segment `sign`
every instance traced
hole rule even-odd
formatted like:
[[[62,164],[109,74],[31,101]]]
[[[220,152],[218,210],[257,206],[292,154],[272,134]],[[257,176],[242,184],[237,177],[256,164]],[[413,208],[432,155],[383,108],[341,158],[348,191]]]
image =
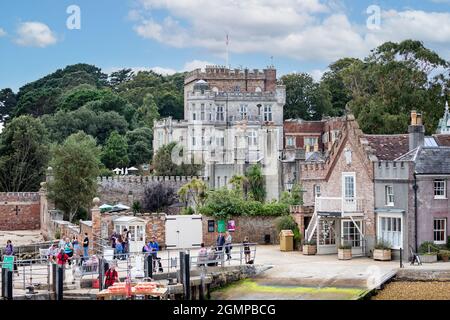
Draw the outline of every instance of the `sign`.
[[[215,221],[213,220],[208,220],[208,232],[210,233],[214,233],[215,231]]]
[[[228,231],[233,232],[236,230],[235,220],[230,220],[229,222],[228,220],[228,225],[227,227]]]
[[[10,269],[8,270],[13,271],[14,265],[14,256],[4,256],[3,258],[3,262],[2,267],[5,269]]]
[[[219,220],[217,224],[218,226],[218,231],[219,233],[223,233],[226,232],[226,224],[224,220]]]

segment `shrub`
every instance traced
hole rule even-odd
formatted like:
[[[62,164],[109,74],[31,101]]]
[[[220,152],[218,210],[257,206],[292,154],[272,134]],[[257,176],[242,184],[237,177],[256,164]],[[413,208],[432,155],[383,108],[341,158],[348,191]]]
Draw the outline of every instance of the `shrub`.
[[[303,243],[303,245],[317,245],[317,242],[314,240],[308,241],[306,239]]]
[[[439,257],[450,257],[450,250],[440,250],[439,253]]]
[[[350,249],[352,249],[352,246],[350,244],[346,243],[339,245],[339,249],[345,250]]]
[[[430,241],[426,241],[421,244],[419,248],[419,253],[422,254],[426,254],[430,253],[435,254],[439,252],[440,251],[440,247],[432,242]]]
[[[390,250],[392,247],[390,243],[389,242],[382,239],[378,239],[378,240],[375,246],[374,245],[374,249],[381,250]]]
[[[288,216],[282,216],[276,219],[275,224],[276,228],[279,234],[282,230],[291,230],[294,234],[294,243],[297,244],[299,243],[301,239],[301,235],[297,224],[292,216],[286,215]],[[297,245],[294,246],[297,247]]]
[[[144,195],[142,201],[142,208],[146,211],[150,213],[159,211],[164,209],[173,204],[177,199],[175,191],[173,188],[162,183],[153,183],[145,188]]]
[[[181,212],[182,215],[193,215],[195,214],[195,210],[191,207],[190,206],[186,208],[183,208],[183,210]]]

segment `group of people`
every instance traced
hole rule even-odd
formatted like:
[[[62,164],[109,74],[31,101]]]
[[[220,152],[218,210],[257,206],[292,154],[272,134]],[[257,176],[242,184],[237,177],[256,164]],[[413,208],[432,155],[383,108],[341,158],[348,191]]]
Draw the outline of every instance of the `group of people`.
[[[231,252],[232,248],[232,238],[231,234],[227,230],[226,234],[220,232],[216,240],[216,246],[212,245],[208,251],[203,242],[198,254],[198,266],[205,266],[205,264],[208,266],[218,266],[218,261],[224,253],[224,250],[227,257],[227,261],[231,260],[232,258]],[[243,242],[243,246],[246,265],[247,264],[251,263],[251,252],[249,242],[249,238],[245,237]]]
[[[59,241],[59,244],[52,244],[48,250],[48,258],[50,262],[56,262],[58,265],[63,266],[67,263],[70,267],[74,258],[79,265],[84,261],[89,260],[89,238],[87,233],[85,233],[83,240],[81,244],[77,236],[73,236],[71,240],[69,237],[63,238]]]
[[[129,253],[130,233],[130,231],[125,228],[121,234],[115,231],[113,233],[110,238],[111,244],[111,246],[114,250],[114,258],[120,260],[126,260],[127,253]]]

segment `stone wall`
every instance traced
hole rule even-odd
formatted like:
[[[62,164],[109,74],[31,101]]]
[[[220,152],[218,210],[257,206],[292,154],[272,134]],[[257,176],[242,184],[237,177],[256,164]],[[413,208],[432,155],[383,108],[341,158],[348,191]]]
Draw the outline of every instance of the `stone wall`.
[[[271,217],[257,216],[255,217],[234,217],[228,220],[234,220],[236,225],[236,231],[231,233],[233,239],[233,243],[242,243],[245,237],[249,236],[249,241],[253,243],[264,244],[264,238],[266,234],[269,234],[271,243],[275,244],[279,243],[278,235],[275,226],[276,217]],[[210,246],[215,244],[218,235],[217,230],[217,222],[219,219],[204,216],[202,219],[203,227],[203,240],[206,246]],[[215,232],[208,232],[208,221],[212,220],[215,221]]]
[[[0,231],[27,230],[40,230],[40,197],[39,193],[0,193]]]
[[[155,183],[161,182],[174,188],[176,191],[194,178],[200,179],[208,183],[208,178],[204,177],[196,177],[168,176],[164,177],[150,176],[114,176],[112,177],[100,177],[97,179],[98,183],[98,187],[97,192],[100,199],[101,203],[115,204],[120,202],[126,205],[131,206],[134,200],[142,200],[144,193],[146,187]]]

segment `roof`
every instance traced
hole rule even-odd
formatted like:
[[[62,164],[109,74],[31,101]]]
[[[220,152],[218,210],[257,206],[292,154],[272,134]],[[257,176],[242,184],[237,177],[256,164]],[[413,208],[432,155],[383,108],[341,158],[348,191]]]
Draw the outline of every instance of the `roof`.
[[[401,156],[409,151],[409,138],[408,134],[400,134],[396,135],[363,135],[368,141],[370,146],[375,150],[375,154],[379,160],[393,160]]]
[[[322,134],[324,130],[324,121],[307,121],[300,119],[290,119],[284,121],[284,127],[283,129],[286,134],[291,133],[305,133],[318,134]]]
[[[434,135],[434,137],[436,141],[439,146],[445,146],[450,147],[450,134],[436,134],[438,135]]]
[[[145,220],[132,216],[122,216],[115,219],[114,218],[114,223],[132,223],[136,222],[145,223]]]
[[[418,154],[416,158],[415,172],[418,174],[450,174],[450,147],[421,147]]]

